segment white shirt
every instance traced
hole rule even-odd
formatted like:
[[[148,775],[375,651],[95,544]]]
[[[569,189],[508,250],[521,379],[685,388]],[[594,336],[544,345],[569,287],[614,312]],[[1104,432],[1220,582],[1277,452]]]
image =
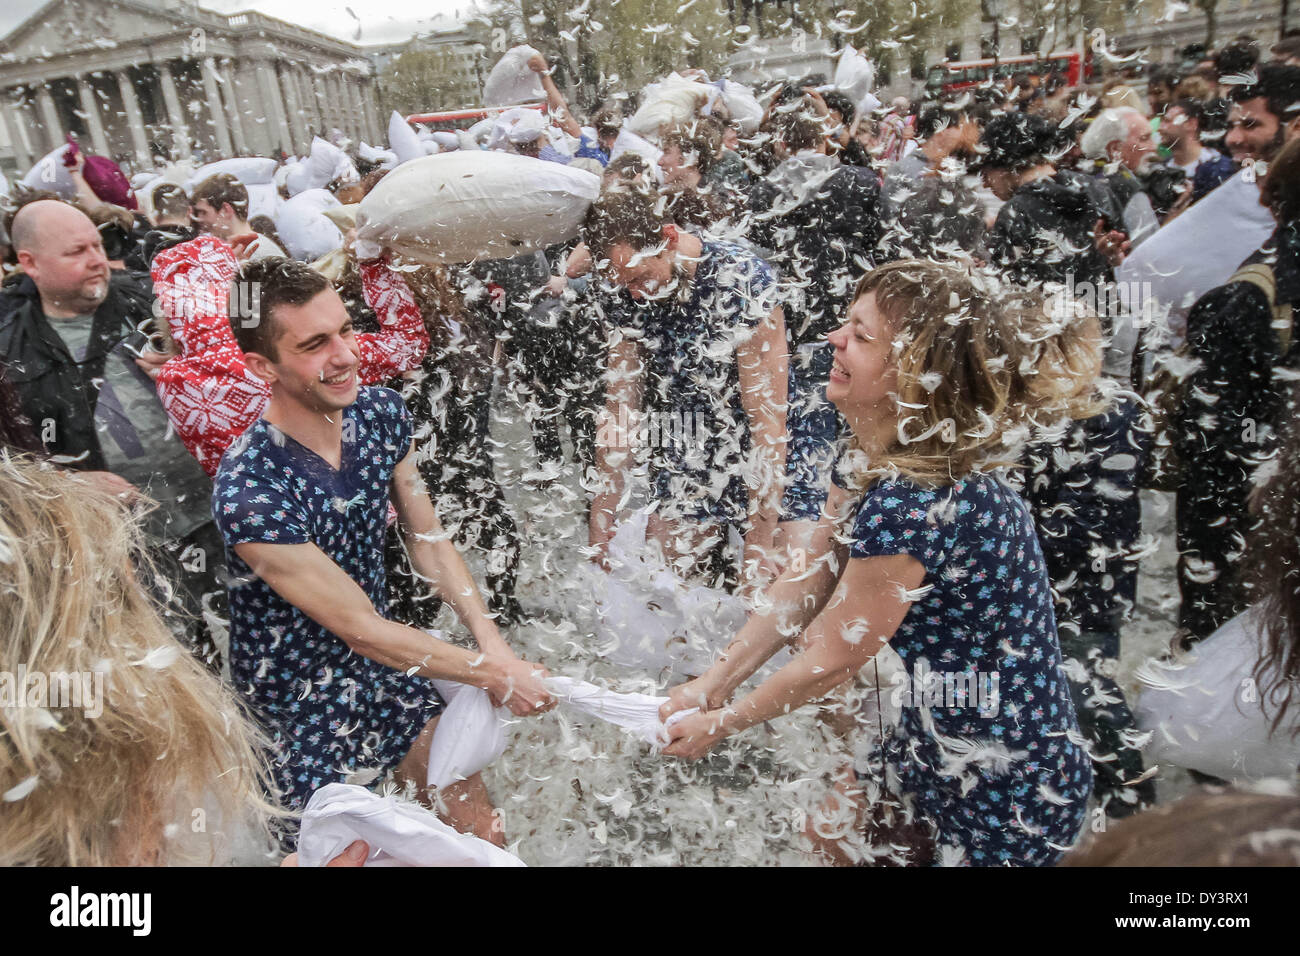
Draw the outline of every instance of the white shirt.
[[[249,256],[249,262],[271,257],[281,257],[288,258],[288,254],[279,245],[269,238],[257,233],[258,239]]]
[[[1203,162],[1212,161],[1218,158],[1221,154],[1216,150],[1209,147],[1203,147],[1198,157],[1186,165],[1175,163],[1171,164],[1184,172],[1189,182],[1194,176],[1196,171]]]
[[[1261,247],[1276,228],[1271,211],[1260,204],[1259,183],[1247,178],[1248,169],[1235,174],[1132,251],[1115,272],[1121,296],[1132,310],[1141,310],[1152,300],[1152,308],[1168,308],[1170,324],[1176,338],[1180,340],[1190,308],[1205,293],[1227,281],[1245,259]]]

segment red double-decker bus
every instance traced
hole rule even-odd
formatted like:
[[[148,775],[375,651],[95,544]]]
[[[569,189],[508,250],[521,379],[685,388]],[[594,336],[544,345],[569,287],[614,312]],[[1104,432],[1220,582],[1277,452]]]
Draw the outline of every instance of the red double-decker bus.
[[[1077,85],[1091,79],[1092,69],[1091,55],[1082,55],[1076,50],[1047,55],[1032,54],[999,58],[996,62],[993,58],[962,61],[948,61],[930,68],[927,75],[927,89],[945,94],[953,93],[988,82],[996,74],[998,79],[1037,76],[1045,79],[1053,74],[1060,75],[1068,85]]]

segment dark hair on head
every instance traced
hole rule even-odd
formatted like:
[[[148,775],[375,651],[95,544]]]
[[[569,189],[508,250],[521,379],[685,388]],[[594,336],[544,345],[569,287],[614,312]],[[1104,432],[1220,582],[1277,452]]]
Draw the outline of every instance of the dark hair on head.
[[[856,108],[851,98],[840,90],[830,90],[823,93],[822,97],[829,110],[840,114],[842,124],[846,127],[851,126],[856,115]]]
[[[663,241],[663,227],[667,221],[664,212],[667,198],[634,190],[612,190],[603,194],[589,209],[582,227],[582,239],[596,261],[607,259],[614,244],[624,243],[636,250],[650,249]]]
[[[1148,89],[1152,86],[1157,84],[1165,86],[1172,91],[1181,77],[1178,71],[1175,67],[1165,64],[1153,64],[1149,67],[1147,76],[1148,82]]]
[[[621,131],[623,123],[623,116],[617,108],[611,107],[603,107],[592,116],[591,122],[597,133],[597,137],[616,136]]]
[[[624,178],[628,178],[641,175],[650,171],[649,163],[642,155],[628,150],[613,158],[606,168],[606,173],[615,173]]]
[[[681,150],[685,165],[694,166],[701,175],[706,175],[712,168],[720,154],[724,129],[721,123],[712,117],[700,116],[668,128],[661,135],[661,146],[665,149],[675,146]]]
[[[152,195],[152,204],[156,218],[177,218],[188,219],[190,204],[190,199],[179,185],[168,183],[163,183],[154,189]]]
[[[980,143],[984,151],[980,164],[984,167],[1018,172],[1046,162],[1045,155],[1057,142],[1057,128],[1040,116],[1019,112],[1010,112],[993,118],[984,129]]]
[[[1185,116],[1196,121],[1200,126],[1205,114],[1205,104],[1201,101],[1189,98],[1179,98],[1172,101],[1169,105],[1170,109],[1176,108],[1183,112]]]
[[[605,169],[602,181],[602,192],[634,189],[649,193],[654,193],[654,182],[651,168],[647,160],[639,154],[629,151],[620,154],[612,160]]]
[[[827,85],[827,77],[822,73],[813,73],[797,79],[782,82],[772,102],[773,107],[781,106],[802,98],[806,95],[803,91],[806,87],[817,88]]]
[[[241,219],[247,219],[249,198],[247,188],[231,174],[219,173],[208,177],[197,185],[191,193],[191,205],[201,200],[207,203],[214,211],[219,213],[223,205],[229,204],[237,217]]]
[[[362,176],[360,183],[363,197],[369,194],[387,174],[390,170],[376,168]]]
[[[1291,391],[1283,405],[1281,420],[1288,422],[1277,457],[1267,465],[1273,475],[1261,486],[1256,503],[1258,523],[1252,533],[1247,552],[1251,556],[1253,597],[1260,612],[1264,646],[1253,677],[1261,690],[1260,701],[1266,711],[1275,709],[1271,729],[1276,732],[1290,712],[1294,735],[1300,733],[1300,694],[1296,693],[1300,685],[1300,425],[1300,385]],[[1300,143],[1293,142],[1281,152],[1294,162]],[[1277,160],[1267,175],[1272,178]]]
[[[916,133],[919,140],[923,141],[932,137],[942,129],[959,124],[968,118],[968,112],[964,109],[953,108],[950,104],[932,101],[923,105],[918,113],[916,121]]]
[[[233,334],[242,352],[259,354],[274,362],[278,361],[278,351],[275,344],[282,334],[274,318],[275,307],[284,305],[301,306],[331,286],[328,279],[307,265],[288,258],[269,257],[244,263],[232,284],[243,287],[231,292],[236,301],[251,304],[254,315],[230,317]]]
[[[1260,58],[1260,47],[1257,41],[1249,36],[1239,36],[1224,46],[1214,57],[1215,68],[1220,77],[1246,73],[1256,68]]]
[[[826,121],[812,110],[811,106],[806,99],[795,107],[782,110],[773,110],[765,125],[765,131],[770,132],[774,140],[783,144],[791,154],[810,149],[815,149],[825,140],[827,129]]]
[[[920,258],[940,259],[950,257],[954,247],[973,256],[980,251],[986,230],[983,205],[973,192],[957,182],[949,182],[937,177],[929,177],[922,180],[913,194],[904,201],[898,210],[897,223],[903,234],[900,241],[908,255]]]
[[[731,213],[726,204],[711,192],[704,192],[688,186],[670,191],[665,190],[667,201],[664,211],[667,220],[677,226],[689,229],[711,229]]]
[[[1300,36],[1290,35],[1276,42],[1271,49],[1273,56],[1277,58],[1291,58],[1300,57]]]
[[[255,233],[271,240],[282,249],[287,248],[279,236],[273,218],[264,214],[249,218],[249,228]]]
[[[1300,797],[1210,787],[1112,824],[1105,831],[1088,837],[1062,859],[1060,865],[1070,867],[1136,867],[1203,867],[1296,866],[1300,859]]]
[[[1261,97],[1266,98],[1268,111],[1284,124],[1295,118],[1300,107],[1300,67],[1277,63],[1268,63],[1259,68],[1256,83],[1236,85],[1230,89],[1229,98],[1234,104]]]
[[[122,207],[107,203],[102,203],[91,208],[87,214],[99,233],[106,257],[111,261],[123,260],[131,251],[134,245],[133,231],[134,227],[134,219],[131,212]]]

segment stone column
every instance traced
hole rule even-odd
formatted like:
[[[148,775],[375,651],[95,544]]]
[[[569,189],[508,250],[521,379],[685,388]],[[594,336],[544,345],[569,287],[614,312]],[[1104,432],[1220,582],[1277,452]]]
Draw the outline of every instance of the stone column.
[[[364,106],[361,89],[365,79],[358,74],[346,73],[343,78],[348,90],[349,102],[353,104],[354,126],[354,138],[359,139],[369,137],[366,128]]]
[[[110,151],[102,122],[101,114],[97,96],[86,77],[78,75],[76,79],[81,109],[86,116],[91,142],[96,153],[102,156],[110,156]]]
[[[184,118],[176,85],[168,62],[157,63],[164,100],[172,133],[172,151],[177,159],[189,158],[192,151],[189,131]]]
[[[124,69],[115,73],[124,107],[125,116],[138,164],[142,170],[152,169],[152,159],[145,133],[142,115],[133,82],[127,70]]]
[[[299,98],[305,111],[307,123],[311,130],[318,134],[323,128],[323,121],[320,103],[309,67],[299,65],[293,70],[294,79],[299,91]]]
[[[357,78],[355,74],[350,71],[341,71],[339,75],[339,81],[348,118],[348,125],[344,129],[350,138],[357,139],[360,127],[360,118],[358,114],[358,105],[355,95]]]
[[[369,77],[365,83],[363,89],[363,100],[366,117],[366,123],[372,137],[377,141],[382,141],[385,137],[385,133],[378,120],[377,95],[376,97],[377,81],[374,77]]]
[[[222,60],[219,86],[225,106],[227,119],[234,147],[237,152],[246,153],[251,151],[244,124],[243,116],[240,109],[235,79],[236,71],[234,60]]]
[[[23,137],[25,120],[24,112],[19,100],[20,91],[6,89],[0,95],[0,122],[3,126],[11,144],[19,175],[24,175],[34,160]]]
[[[229,157],[235,154],[217,79],[216,68],[213,57],[205,57],[201,64],[201,71],[207,105],[219,151],[223,157]]]
[[[310,139],[307,133],[303,113],[291,65],[285,64],[275,70],[279,87],[282,92],[287,115],[288,124],[294,142],[293,151],[305,153],[309,150]]]
[[[258,88],[256,67],[251,60],[241,60],[231,67],[232,88],[235,92],[235,104],[239,112],[249,150],[260,155],[268,155],[273,149],[270,122]]]
[[[48,81],[40,81],[36,89],[41,122],[45,131],[45,138],[47,150],[53,150],[63,141],[65,132],[58,116],[52,96],[48,88]]]
[[[293,138],[288,126],[280,93],[273,69],[268,61],[258,60],[255,67],[259,90],[264,107],[272,148],[293,151]]]
[[[355,138],[355,106],[351,97],[351,74],[340,71],[334,74],[337,94],[342,114],[342,121],[340,127],[348,138]]]
[[[327,102],[333,105],[334,120],[332,124],[346,134],[348,123],[348,107],[343,94],[343,87],[338,71],[325,74],[327,97]]]
[[[331,106],[333,115],[330,126],[345,131],[348,119],[347,105],[343,99],[342,88],[337,70],[324,74],[327,103]]]

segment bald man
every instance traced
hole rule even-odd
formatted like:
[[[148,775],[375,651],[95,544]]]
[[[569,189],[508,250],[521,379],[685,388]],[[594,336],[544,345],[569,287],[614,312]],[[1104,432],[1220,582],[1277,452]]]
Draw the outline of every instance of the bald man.
[[[112,493],[129,496],[136,488],[108,470],[93,419],[99,391],[90,387],[92,379],[102,379],[107,351],[125,340],[138,323],[152,318],[152,302],[125,288],[110,301],[111,272],[98,231],[84,212],[58,200],[37,200],[18,209],[10,225],[11,240],[22,275],[6,284],[0,296],[0,357],[7,379],[17,387],[21,408],[39,434],[45,451]],[[60,326],[70,333],[84,355],[78,358],[58,331]]]
[[[21,272],[0,289],[0,375],[10,384],[22,415],[50,460],[77,472],[101,489],[130,501],[141,492],[160,503],[145,521],[156,547],[178,555],[194,544],[208,553],[200,558],[192,550],[188,561],[204,570],[204,577],[194,588],[219,590],[211,575],[221,564],[220,545],[208,513],[210,482],[172,431],[147,370],[168,357],[150,348],[149,335],[154,329],[153,295],[123,274],[111,271],[98,232],[85,213],[58,200],[37,200],[18,209],[9,228]]]

